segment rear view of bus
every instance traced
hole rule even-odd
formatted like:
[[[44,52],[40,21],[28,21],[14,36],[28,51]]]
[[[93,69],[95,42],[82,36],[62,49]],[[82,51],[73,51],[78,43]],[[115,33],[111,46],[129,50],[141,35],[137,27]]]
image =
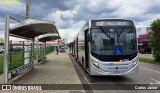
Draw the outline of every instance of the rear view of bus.
[[[89,48],[89,71],[90,75],[122,75],[133,74],[138,72],[138,54],[137,43],[136,32],[135,27],[133,21],[129,20],[119,19],[106,19],[102,20],[92,20],[91,19],[89,28],[90,36],[90,40],[88,44]]]

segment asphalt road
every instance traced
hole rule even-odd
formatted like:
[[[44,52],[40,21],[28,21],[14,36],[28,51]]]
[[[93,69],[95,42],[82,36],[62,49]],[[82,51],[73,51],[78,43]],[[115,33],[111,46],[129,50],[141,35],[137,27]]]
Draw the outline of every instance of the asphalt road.
[[[139,70],[138,74],[133,75],[121,76],[91,76],[87,73],[85,71],[79,63],[75,61],[75,59],[71,56],[70,56],[75,68],[80,79],[83,84],[85,83],[90,84],[115,84],[113,85],[120,84],[160,84],[160,65],[158,64],[154,64],[139,62]],[[89,91],[89,93],[160,93],[160,91],[158,90],[102,90],[104,89],[100,90],[95,90],[90,86],[92,90],[93,91]],[[122,88],[123,86],[118,85],[115,87],[119,87]]]

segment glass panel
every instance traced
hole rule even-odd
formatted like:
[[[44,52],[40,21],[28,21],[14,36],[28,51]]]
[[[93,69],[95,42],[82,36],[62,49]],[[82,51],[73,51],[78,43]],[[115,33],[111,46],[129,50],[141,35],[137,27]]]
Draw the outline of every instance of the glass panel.
[[[103,28],[92,29],[91,32],[92,39],[91,44],[91,51],[94,53],[102,55],[117,55],[117,49],[119,49],[121,53],[119,54],[122,55],[129,55],[135,53],[137,50],[136,44],[137,46],[136,37],[136,31],[134,29],[126,28],[120,28],[122,29],[118,28],[119,29],[115,28],[109,28],[101,27]]]

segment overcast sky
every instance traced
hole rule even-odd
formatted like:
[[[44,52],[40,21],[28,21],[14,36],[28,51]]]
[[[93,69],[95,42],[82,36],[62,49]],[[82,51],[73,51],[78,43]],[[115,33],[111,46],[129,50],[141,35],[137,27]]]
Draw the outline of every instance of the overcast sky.
[[[61,37],[69,38],[69,41],[73,40],[72,39],[80,29],[85,23],[87,21],[91,19],[108,18],[124,18],[131,19],[135,21],[137,27],[145,26],[149,26],[151,21],[152,21],[160,17],[160,0],[31,0],[31,16],[32,18],[43,19],[55,22],[58,30],[60,33]],[[0,0],[0,35],[3,35],[4,31],[4,17],[5,13],[9,13],[18,15],[25,16],[25,0],[18,0],[22,2],[23,3],[16,5],[8,5],[2,4],[2,0]]]

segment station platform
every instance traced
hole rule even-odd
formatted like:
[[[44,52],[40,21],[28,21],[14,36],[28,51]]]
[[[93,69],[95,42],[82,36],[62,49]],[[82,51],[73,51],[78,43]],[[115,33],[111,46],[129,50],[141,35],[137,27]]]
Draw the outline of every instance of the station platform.
[[[57,56],[55,52],[51,53],[52,54],[47,55],[47,60],[44,62],[40,64],[32,70],[17,80],[11,83],[14,84],[81,84],[81,82],[77,74],[73,64],[72,63],[69,56],[67,52],[65,53],[59,53]],[[84,93],[84,91],[82,90],[77,91],[69,90],[51,90],[53,91],[48,90],[44,90],[44,91],[23,91],[23,93],[43,93],[45,91],[45,93]],[[22,93],[22,91],[7,91],[7,93],[18,93]],[[6,93],[6,91],[4,92]]]

